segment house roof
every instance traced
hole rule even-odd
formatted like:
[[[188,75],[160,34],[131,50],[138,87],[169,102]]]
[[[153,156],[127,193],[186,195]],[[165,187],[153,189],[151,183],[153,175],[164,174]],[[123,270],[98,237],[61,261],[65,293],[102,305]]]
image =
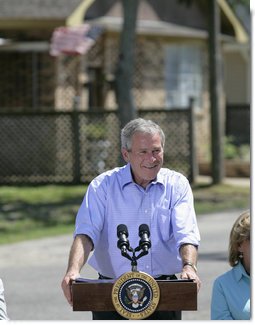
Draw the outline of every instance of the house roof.
[[[153,21],[151,28],[151,33],[155,32],[154,28],[157,27],[157,31],[161,30],[164,24],[164,33],[166,33],[167,23],[169,28],[175,28],[168,32],[173,35],[175,31],[177,36],[188,31],[188,35],[198,36],[199,37],[208,31],[208,1],[200,0],[191,1],[189,6],[179,0],[141,0],[138,9],[138,17],[137,30],[139,30],[139,26],[143,25],[143,21]],[[85,13],[85,20],[100,20],[108,24],[108,28],[114,25],[116,29],[116,21],[112,23],[110,17],[122,17],[122,8],[120,0],[95,0]],[[240,42],[248,42],[248,35],[239,20],[226,1],[227,0],[217,0],[220,8],[221,18],[221,33],[226,36],[231,36]],[[158,20],[158,24],[154,23]]]
[[[3,19],[15,18],[24,19],[30,19],[53,18],[64,18],[68,17],[73,10],[83,1],[79,0],[31,0],[0,0],[0,18]]]
[[[138,34],[149,35],[167,36],[183,38],[207,39],[208,34],[207,31],[190,28],[160,21],[140,20],[137,24],[136,30]],[[102,26],[106,30],[114,32],[120,32],[122,28],[122,22],[123,24],[122,18],[118,17],[110,17],[104,16],[93,20],[93,24]]]
[[[83,22],[85,12],[94,0],[0,0],[0,28],[7,28],[11,29],[22,28],[29,28],[32,26],[49,27],[47,28],[56,27],[62,25],[73,25],[82,24]]]
[[[189,8],[179,0],[139,0],[138,19],[147,20],[155,20],[155,16],[160,21],[172,23],[178,25],[182,25],[188,27],[202,29],[206,29],[207,23],[206,17],[201,10],[196,4],[197,0],[193,1],[191,6]],[[86,13],[85,19],[92,19],[104,16],[122,16],[122,8],[120,0],[104,0],[105,6],[101,6],[101,0],[95,0]]]
[[[153,35],[155,34],[176,37],[182,37],[203,39],[208,37],[208,3],[201,1],[193,1],[189,7],[177,0],[140,0],[137,16],[137,32]],[[104,6],[101,6],[101,0],[95,0],[85,13],[85,21],[98,24],[103,25],[106,30],[117,31],[119,32],[122,28],[123,19],[122,6],[120,0],[103,0]],[[217,0],[221,11],[221,37],[226,40],[235,38],[240,42],[246,42],[248,38],[247,34],[236,16],[227,4],[225,0]]]
[[[0,0],[0,30],[45,29],[53,29],[60,26],[72,26],[81,24],[86,20],[102,22],[108,29],[112,28],[113,30],[120,29],[122,16],[122,8],[120,0]],[[208,3],[203,1],[196,0],[188,7],[178,0],[141,0],[139,5],[137,29],[139,32],[158,33],[180,36],[185,34],[189,37],[200,37],[204,38],[207,31],[207,19],[206,10],[208,10]],[[239,42],[247,42],[248,36],[242,25],[225,0],[217,0],[221,9],[222,25],[224,29],[222,33],[230,36],[234,36]]]

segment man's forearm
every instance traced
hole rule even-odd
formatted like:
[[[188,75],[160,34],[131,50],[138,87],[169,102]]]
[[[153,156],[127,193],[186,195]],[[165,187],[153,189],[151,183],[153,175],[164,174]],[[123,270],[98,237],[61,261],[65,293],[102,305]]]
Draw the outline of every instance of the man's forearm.
[[[196,284],[197,282],[197,290],[199,291],[201,286],[201,282],[198,276],[197,272],[197,268],[196,263],[197,265],[197,259],[198,251],[197,247],[191,244],[185,244],[180,247],[180,253],[182,260],[182,271],[180,277],[183,279],[193,279]]]
[[[198,253],[197,252],[197,247],[193,245],[189,244],[185,244],[180,247],[180,254],[182,259],[183,267],[185,264],[189,264],[189,263],[193,265],[196,271],[197,257]]]
[[[84,235],[77,235],[75,238],[70,251],[68,265],[67,273],[79,273],[81,269],[86,262],[90,253],[93,248],[93,244],[91,240],[88,236]]]

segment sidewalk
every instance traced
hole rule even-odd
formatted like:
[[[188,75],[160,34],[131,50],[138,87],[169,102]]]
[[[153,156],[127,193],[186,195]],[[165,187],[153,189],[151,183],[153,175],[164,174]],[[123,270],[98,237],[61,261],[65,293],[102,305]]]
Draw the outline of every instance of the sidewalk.
[[[251,179],[247,177],[248,178],[237,178],[227,177],[229,178],[224,178],[223,183],[224,184],[226,184],[238,186],[250,187],[251,185]],[[199,183],[208,184],[212,183],[212,177],[210,176],[199,175],[196,179],[196,182]]]

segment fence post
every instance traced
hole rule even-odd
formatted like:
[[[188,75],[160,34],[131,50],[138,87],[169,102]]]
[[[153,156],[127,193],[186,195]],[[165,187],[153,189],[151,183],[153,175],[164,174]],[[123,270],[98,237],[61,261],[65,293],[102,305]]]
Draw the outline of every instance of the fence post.
[[[189,100],[189,121],[190,135],[189,139],[190,155],[190,164],[191,168],[190,169],[190,173],[189,178],[191,183],[195,183],[196,179],[198,175],[198,168],[197,159],[196,146],[195,127],[195,113],[194,102],[194,98],[191,97]]]
[[[78,109],[79,97],[74,97],[73,106],[73,111],[71,115],[72,117],[73,137],[74,158],[73,169],[73,181],[75,184],[79,184],[81,180],[80,161],[80,145],[79,132],[80,134],[79,125],[79,114]]]

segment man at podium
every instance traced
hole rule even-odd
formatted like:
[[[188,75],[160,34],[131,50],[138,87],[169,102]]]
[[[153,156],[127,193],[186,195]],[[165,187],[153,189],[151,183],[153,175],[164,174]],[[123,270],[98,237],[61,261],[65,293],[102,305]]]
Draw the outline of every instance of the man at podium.
[[[141,224],[148,224],[150,231],[151,245],[146,255],[139,260],[138,270],[146,273],[157,279],[174,279],[179,272],[181,279],[194,279],[199,290],[201,282],[197,274],[197,254],[200,238],[194,207],[192,190],[186,177],[180,173],[163,167],[165,136],[160,126],[150,120],[138,118],[129,122],[121,131],[121,151],[126,165],[105,172],[96,177],[90,184],[85,195],[76,217],[74,239],[70,252],[67,271],[62,281],[62,288],[67,301],[72,305],[71,284],[79,275],[81,269],[87,261],[99,273],[99,278],[116,279],[126,272],[130,271],[130,261],[122,257],[117,242],[116,230],[119,224],[125,225],[124,244],[120,247],[127,250],[131,247],[135,247],[140,238],[138,229]],[[147,319],[181,319],[181,311],[156,311]],[[93,319],[97,320],[116,319],[124,319],[116,312],[93,312]],[[87,260],[92,250],[92,256]]]

